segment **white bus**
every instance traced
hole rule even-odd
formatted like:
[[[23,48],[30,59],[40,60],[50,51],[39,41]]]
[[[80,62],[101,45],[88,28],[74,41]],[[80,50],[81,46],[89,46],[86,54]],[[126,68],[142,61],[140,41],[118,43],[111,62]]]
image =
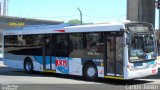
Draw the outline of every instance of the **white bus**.
[[[157,74],[158,70],[157,69],[155,60],[157,56],[156,47],[156,42],[155,31],[150,23],[134,22],[130,22],[126,23],[101,24],[93,25],[86,25],[63,27],[62,28],[56,27],[44,27],[40,28],[40,27],[18,30],[6,30],[3,32],[3,36],[4,64],[11,68],[24,69],[25,71],[30,73],[34,71],[51,72],[63,74],[83,76],[89,80],[94,80],[100,77],[104,78],[121,79],[132,79],[144,77]]]

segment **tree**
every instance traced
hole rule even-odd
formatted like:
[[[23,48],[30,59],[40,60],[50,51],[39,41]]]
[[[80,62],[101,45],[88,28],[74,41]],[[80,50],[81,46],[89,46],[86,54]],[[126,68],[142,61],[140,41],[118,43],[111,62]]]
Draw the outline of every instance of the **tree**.
[[[69,20],[68,23],[71,24],[80,24],[80,20],[76,19],[72,19],[74,20]]]

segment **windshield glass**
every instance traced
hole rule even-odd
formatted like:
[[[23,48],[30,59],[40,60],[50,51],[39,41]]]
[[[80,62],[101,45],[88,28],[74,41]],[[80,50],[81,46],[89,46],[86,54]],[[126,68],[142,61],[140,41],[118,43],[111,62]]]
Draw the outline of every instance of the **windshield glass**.
[[[152,26],[148,26],[148,28],[146,24],[144,28],[143,25],[139,25],[138,26],[134,24],[134,26],[127,27],[127,28],[129,31],[129,33],[127,37],[129,37],[130,42],[129,45],[128,49],[129,53],[129,61],[132,62],[139,61],[154,60],[156,59],[156,47],[155,36],[153,32],[154,31],[149,28]],[[140,28],[138,27],[140,26]]]
[[[134,34],[131,39],[131,42],[129,47],[129,51],[130,61],[145,60],[155,59],[155,51],[154,36],[152,35],[147,34],[141,35]]]

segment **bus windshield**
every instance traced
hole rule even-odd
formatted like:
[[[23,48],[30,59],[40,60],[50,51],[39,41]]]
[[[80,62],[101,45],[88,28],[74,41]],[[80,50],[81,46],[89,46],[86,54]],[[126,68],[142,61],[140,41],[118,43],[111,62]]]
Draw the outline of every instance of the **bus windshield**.
[[[140,61],[155,60],[156,58],[156,49],[155,45],[156,45],[155,41],[155,37],[153,32],[154,31],[150,29],[150,26],[147,27],[147,25],[143,26],[143,24],[139,25],[141,24],[138,25],[130,26],[127,28],[129,31],[129,38],[130,36],[129,40],[130,39],[129,47],[128,51],[129,49],[129,61],[132,62]]]
[[[131,39],[131,42],[129,47],[129,51],[130,61],[148,60],[155,59],[156,55],[155,54],[155,47],[154,40],[154,36],[149,34],[139,35],[141,34],[135,34],[137,35],[133,35]]]

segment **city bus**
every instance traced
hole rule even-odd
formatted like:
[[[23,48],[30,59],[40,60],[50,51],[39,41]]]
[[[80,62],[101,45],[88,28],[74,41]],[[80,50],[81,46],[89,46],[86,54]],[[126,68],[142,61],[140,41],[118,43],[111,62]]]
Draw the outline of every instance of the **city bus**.
[[[21,69],[27,72],[27,73],[31,73],[35,71],[45,72],[49,72],[63,74],[82,76],[87,80],[97,80],[95,79],[100,78],[122,79],[124,80],[140,78],[148,76],[157,74],[158,70],[156,64],[157,51],[155,31],[152,24],[144,22],[125,22],[123,23],[112,23],[104,24],[82,25],[74,26],[58,27],[54,27],[50,26],[42,27],[24,28],[21,30],[5,30],[3,33],[3,41],[2,45],[3,49],[3,55],[4,64],[12,68]]]

